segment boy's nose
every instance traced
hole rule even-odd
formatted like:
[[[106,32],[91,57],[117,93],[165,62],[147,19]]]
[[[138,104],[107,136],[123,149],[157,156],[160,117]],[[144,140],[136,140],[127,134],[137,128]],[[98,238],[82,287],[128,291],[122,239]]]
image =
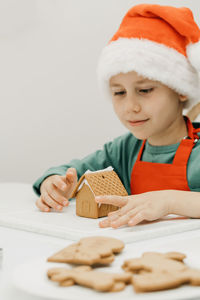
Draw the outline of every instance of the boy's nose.
[[[129,96],[127,97],[126,108],[127,112],[131,111],[138,112],[141,110],[141,106],[137,99],[133,96]]]

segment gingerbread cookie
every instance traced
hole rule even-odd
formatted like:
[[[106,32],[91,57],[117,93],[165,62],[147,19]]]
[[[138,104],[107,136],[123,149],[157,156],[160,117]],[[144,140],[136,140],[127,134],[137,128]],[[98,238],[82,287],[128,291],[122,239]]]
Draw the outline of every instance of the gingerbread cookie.
[[[129,273],[109,273],[97,271],[93,270],[90,266],[80,266],[72,269],[60,268],[53,268],[48,270],[47,275],[52,281],[59,282],[59,285],[64,286],[70,286],[76,284],[94,289],[94,290],[104,292],[115,292],[123,290],[127,284],[131,282],[132,275]]]
[[[95,236],[97,237],[89,237],[81,239],[78,243],[75,243],[65,248],[48,258],[48,261],[53,262],[57,262],[77,264],[93,265],[96,264],[109,264],[114,261],[115,256],[114,254],[121,252],[124,247],[124,243],[118,239],[107,237]]]
[[[181,271],[187,267],[184,265],[183,260],[186,256],[184,254],[175,252],[169,252],[165,254],[153,252],[147,252],[143,254],[141,258],[137,258],[131,259],[125,261],[122,267],[125,271],[128,271],[133,273],[137,273],[142,271],[151,272],[163,272],[167,271],[168,272]]]
[[[132,283],[136,292],[148,292],[174,288],[186,283],[193,285],[200,285],[200,270],[192,269],[185,265],[183,261],[185,255],[181,253],[174,252],[170,252],[165,254],[152,252],[148,252],[143,254],[141,258],[136,258],[125,261],[122,267],[125,271],[133,273]]]

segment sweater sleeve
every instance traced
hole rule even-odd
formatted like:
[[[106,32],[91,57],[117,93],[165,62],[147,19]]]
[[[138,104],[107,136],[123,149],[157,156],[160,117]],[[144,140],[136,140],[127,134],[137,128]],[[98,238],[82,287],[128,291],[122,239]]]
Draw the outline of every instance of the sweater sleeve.
[[[75,159],[71,161],[67,164],[55,167],[52,167],[45,172],[33,185],[33,189],[37,195],[40,195],[40,187],[42,182],[48,177],[52,175],[65,175],[68,168],[72,167],[76,169],[78,177],[78,179],[88,170],[95,171],[103,169],[112,166],[117,174],[118,174],[123,183],[123,178],[126,178],[126,182],[125,187],[128,188],[127,180],[129,180],[128,169],[124,162],[127,160],[123,158],[127,156],[128,149],[130,147],[126,147],[127,142],[130,140],[130,134],[126,134],[117,138],[112,141],[105,144],[102,149],[95,152],[87,156],[82,159]],[[131,134],[131,140],[133,137]]]

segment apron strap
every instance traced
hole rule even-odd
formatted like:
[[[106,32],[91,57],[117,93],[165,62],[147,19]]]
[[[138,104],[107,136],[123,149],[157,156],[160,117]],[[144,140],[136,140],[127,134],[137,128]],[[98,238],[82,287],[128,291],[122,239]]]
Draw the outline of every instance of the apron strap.
[[[180,144],[177,150],[173,160],[173,164],[176,165],[187,165],[188,160],[191,153],[194,145],[195,145],[194,140],[195,139],[183,139]]]
[[[188,160],[194,146],[198,140],[199,138],[197,132],[200,132],[200,128],[195,129],[192,124],[188,117],[185,117],[187,125],[188,131],[188,137],[182,140],[178,148],[174,157],[173,164],[178,165],[187,165]]]
[[[184,116],[184,119],[185,118],[188,130],[188,136],[187,138],[182,140],[177,150],[173,160],[173,164],[178,165],[187,165],[188,160],[193,148],[197,141],[198,141],[199,137],[197,133],[200,132],[200,128],[194,128],[190,120],[187,116]],[[136,162],[140,161],[142,156],[143,151],[145,146],[146,140],[144,140],[138,154]]]
[[[139,151],[136,161],[137,162],[141,160],[142,154],[145,146],[146,140],[147,139],[143,140],[142,144]]]

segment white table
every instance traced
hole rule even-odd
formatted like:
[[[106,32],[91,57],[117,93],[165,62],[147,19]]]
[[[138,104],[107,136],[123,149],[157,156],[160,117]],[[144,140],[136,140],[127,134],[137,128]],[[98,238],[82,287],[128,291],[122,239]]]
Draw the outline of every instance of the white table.
[[[2,266],[0,269],[0,300],[9,300],[13,299],[18,300],[41,300],[46,298],[30,295],[14,287],[12,281],[13,270],[22,263],[25,263],[40,257],[45,257],[57,251],[58,247],[63,248],[72,242],[72,241],[19,230],[4,227],[0,227],[0,246],[4,249]],[[200,230],[195,230],[186,232],[144,241],[127,244],[126,248],[138,254],[138,256],[145,251],[168,251],[170,250],[181,251],[187,254],[188,256],[199,257],[200,249]],[[17,186],[17,184],[10,183],[4,184],[0,184],[0,210],[8,210],[8,199],[11,194],[5,195],[5,188],[12,192]],[[22,194],[18,199],[13,199],[13,206],[9,209],[19,209],[30,205],[30,201],[34,201],[36,198],[32,192],[28,200],[26,194],[24,198]],[[24,189],[27,193],[27,185],[24,185]],[[115,295],[111,295],[109,299],[114,299]],[[3,196],[1,191],[4,191]]]

